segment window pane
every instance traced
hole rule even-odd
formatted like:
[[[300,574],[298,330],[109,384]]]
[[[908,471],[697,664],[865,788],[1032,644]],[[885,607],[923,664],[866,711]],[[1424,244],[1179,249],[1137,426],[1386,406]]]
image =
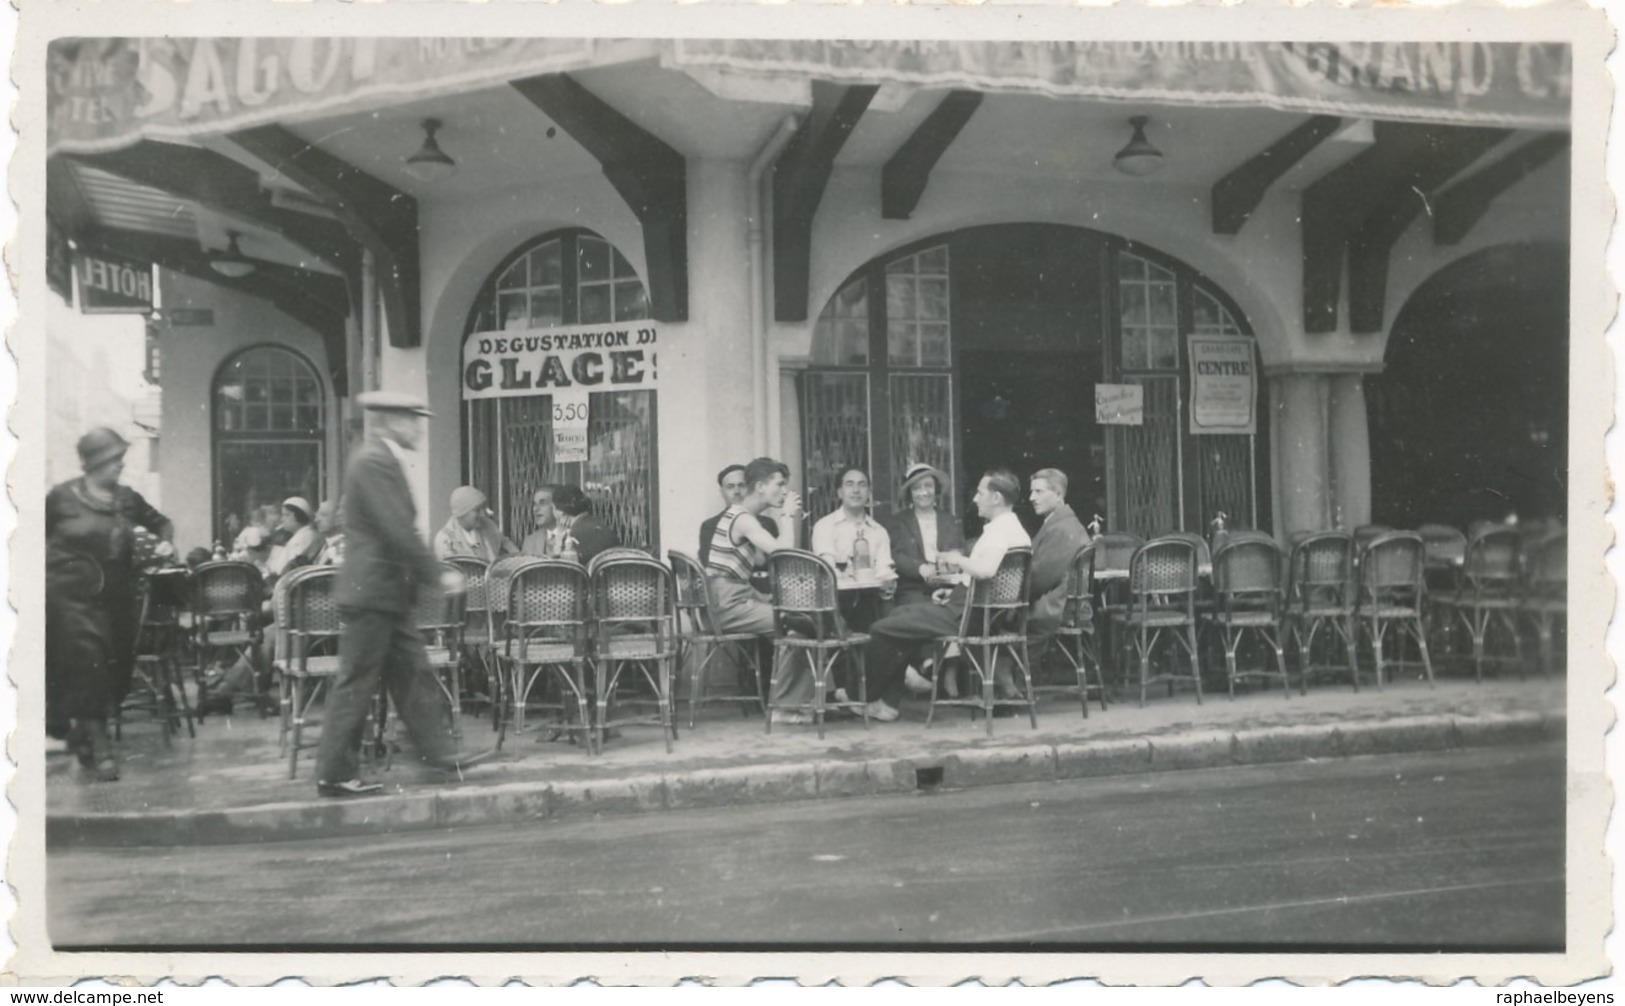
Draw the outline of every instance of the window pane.
[[[911,321],[890,322],[888,328],[889,360],[893,365],[910,366],[917,365],[918,357],[915,326]]]
[[[946,324],[921,324],[920,329],[921,364],[925,366],[948,366],[950,361],[948,328]]]
[[[1151,365],[1157,369],[1175,369],[1177,365],[1177,336],[1174,330],[1157,330],[1153,334],[1154,357]]]
[[[610,287],[606,284],[581,286],[579,297],[579,323],[588,324],[611,321]]]
[[[1145,264],[1146,274],[1149,279],[1156,282],[1173,284],[1174,280],[1173,273],[1169,270],[1148,261]]]
[[[616,283],[614,289],[614,313],[616,321],[642,319],[648,316],[646,296],[640,281],[635,279]]]
[[[839,362],[845,365],[865,365],[868,361],[868,345],[869,335],[867,322],[861,321],[846,321],[840,323],[841,328],[842,346]]]
[[[922,274],[941,275],[946,275],[948,270],[948,251],[946,246],[939,246],[920,253],[917,257],[917,271]]]
[[[1145,301],[1145,288],[1137,284],[1125,284],[1121,289],[1121,320],[1124,325],[1143,325],[1148,321]]]
[[[530,269],[529,283],[533,286],[558,285],[562,283],[561,255],[561,242],[551,241],[546,244],[533,250],[529,255]]]
[[[619,251],[612,248],[614,274],[615,278],[636,278],[635,270]]]
[[[948,283],[945,279],[920,279],[919,284],[919,315],[922,319],[946,321],[949,316]]]
[[[529,327],[556,326],[562,324],[562,307],[560,290],[555,288],[535,291],[530,295],[529,308]]]
[[[504,271],[497,284],[498,289],[510,289],[521,288],[526,285],[526,265],[525,260],[521,258]]]
[[[888,275],[886,280],[887,296],[886,310],[888,319],[892,321],[912,319],[916,317],[914,307],[914,280],[908,276]]]
[[[1175,294],[1175,288],[1171,285],[1159,284],[1151,288],[1151,323],[1160,326],[1172,326],[1176,325]]]
[[[1123,367],[1127,369],[1146,369],[1148,356],[1146,332],[1142,329],[1125,327],[1122,334],[1123,344]]]
[[[601,240],[583,237],[578,240],[578,281],[583,283],[610,278],[609,245]]]
[[[1128,280],[1140,280],[1145,278],[1145,262],[1140,258],[1125,253],[1119,256],[1119,266],[1120,278]]]
[[[500,319],[500,325],[503,330],[522,329],[528,326],[527,311],[527,296],[522,293],[504,293],[498,295],[498,311]]]

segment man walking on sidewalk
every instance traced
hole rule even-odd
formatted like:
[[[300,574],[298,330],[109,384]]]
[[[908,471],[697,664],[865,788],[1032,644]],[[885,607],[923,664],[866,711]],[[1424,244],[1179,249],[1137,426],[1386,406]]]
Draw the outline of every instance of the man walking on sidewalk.
[[[369,434],[347,465],[342,501],[347,553],[338,575],[338,601],[345,619],[340,645],[341,669],[330,693],[317,755],[318,792],[327,797],[365,796],[381,792],[383,785],[359,779],[359,752],[368,709],[382,679],[420,757],[430,766],[453,772],[487,759],[492,752],[458,758],[454,741],[445,726],[443,701],[411,614],[419,591],[439,591],[441,568],[417,533],[415,508],[404,472],[405,453],[416,449],[422,434],[422,418],[431,415],[422,401],[408,394],[368,391],[355,399],[367,413]]]

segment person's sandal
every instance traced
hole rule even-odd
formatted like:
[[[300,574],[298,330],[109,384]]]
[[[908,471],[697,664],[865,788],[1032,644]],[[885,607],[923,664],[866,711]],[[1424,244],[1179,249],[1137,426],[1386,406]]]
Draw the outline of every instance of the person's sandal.
[[[336,783],[317,782],[318,795],[322,797],[341,798],[363,797],[381,794],[384,788],[381,783],[367,783],[357,778]]]

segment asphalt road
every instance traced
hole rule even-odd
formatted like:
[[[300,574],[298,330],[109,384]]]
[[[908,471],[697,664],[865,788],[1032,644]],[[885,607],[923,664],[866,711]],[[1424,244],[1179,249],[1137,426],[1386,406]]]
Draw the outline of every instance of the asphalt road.
[[[1497,748],[978,789],[960,792],[639,815],[351,839],[176,849],[77,849],[48,855],[49,926],[59,948],[144,947],[516,946],[919,943],[936,946],[994,943],[1010,948],[1560,950],[1564,931],[1564,771],[1559,746]]]

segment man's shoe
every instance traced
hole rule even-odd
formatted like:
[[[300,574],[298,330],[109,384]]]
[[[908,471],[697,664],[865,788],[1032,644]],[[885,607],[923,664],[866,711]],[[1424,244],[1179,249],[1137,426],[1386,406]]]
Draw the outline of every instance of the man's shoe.
[[[317,782],[318,796],[333,798],[349,798],[371,796],[381,794],[384,788],[381,783],[369,783],[356,779],[335,783]]]
[[[791,710],[784,710],[774,709],[771,714],[771,723],[785,725],[806,725],[813,724],[815,720],[812,714]]]
[[[499,753],[495,747],[479,751],[463,754],[458,754],[432,759],[425,759],[425,763],[430,767],[441,771],[458,773],[493,759]]]
[[[886,722],[896,721],[900,715],[899,710],[893,708],[882,700],[877,699],[871,702],[865,707],[868,718]]]
[[[835,688],[834,701],[839,704],[847,704],[850,700],[849,696],[845,688]]]
[[[930,679],[910,665],[905,671],[905,686],[912,692],[916,694],[929,694],[933,687]],[[934,666],[934,661],[926,661],[924,666],[926,671],[930,671]]]

